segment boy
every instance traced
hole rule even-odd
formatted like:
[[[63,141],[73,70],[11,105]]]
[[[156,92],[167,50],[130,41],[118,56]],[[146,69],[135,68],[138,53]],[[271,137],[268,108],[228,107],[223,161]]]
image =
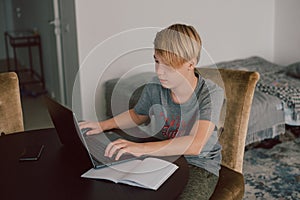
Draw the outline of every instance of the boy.
[[[199,61],[202,44],[200,37],[196,30],[191,26],[180,24],[174,24],[157,33],[154,42],[154,51],[155,69],[157,76],[154,80],[146,85],[136,106],[130,110],[105,121],[97,122],[84,122],[80,124],[80,128],[93,128],[86,134],[96,134],[103,131],[115,128],[126,129],[142,124],[151,119],[150,123],[155,123],[155,136],[162,140],[155,142],[137,143],[121,139],[112,142],[106,147],[105,155],[109,157],[116,155],[115,159],[119,159],[124,153],[128,153],[138,156],[146,155],[159,156],[184,155],[189,163],[190,171],[190,176],[188,185],[180,198],[188,198],[189,194],[194,199],[209,199],[213,191],[218,180],[221,158],[221,147],[218,142],[217,131],[217,126],[224,96],[224,91],[214,83],[201,77],[195,68]],[[194,190],[198,192],[191,192]]]

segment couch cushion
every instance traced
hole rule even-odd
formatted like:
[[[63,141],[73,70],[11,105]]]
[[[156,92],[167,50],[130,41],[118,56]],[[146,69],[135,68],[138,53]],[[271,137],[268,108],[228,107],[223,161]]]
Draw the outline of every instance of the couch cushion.
[[[116,115],[129,109],[133,108],[138,101],[144,87],[147,82],[151,81],[155,74],[154,72],[144,72],[124,79],[118,79],[120,78],[108,80],[105,84],[105,93],[106,113],[107,117],[111,117]]]

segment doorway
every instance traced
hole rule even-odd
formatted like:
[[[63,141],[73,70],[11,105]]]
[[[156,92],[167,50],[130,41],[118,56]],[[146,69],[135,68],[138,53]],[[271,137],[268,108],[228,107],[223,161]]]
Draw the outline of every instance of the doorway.
[[[72,94],[73,84],[79,67],[77,47],[77,41],[75,13],[75,4],[74,0],[19,0],[0,0],[0,30],[3,38],[5,31],[18,31],[29,30],[37,32],[41,37],[45,82],[46,88],[49,94],[63,104],[71,107],[72,101]],[[21,48],[18,52],[18,62],[26,67],[26,56]],[[5,47],[1,41],[0,52],[0,60],[6,60]]]

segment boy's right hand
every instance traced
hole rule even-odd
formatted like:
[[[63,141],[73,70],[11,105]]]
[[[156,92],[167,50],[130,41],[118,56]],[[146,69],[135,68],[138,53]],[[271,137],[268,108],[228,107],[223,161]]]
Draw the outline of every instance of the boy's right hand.
[[[90,135],[102,133],[103,131],[103,129],[101,127],[99,122],[80,122],[79,124],[79,128],[82,129],[88,128],[92,130],[87,131],[86,134],[86,135]]]

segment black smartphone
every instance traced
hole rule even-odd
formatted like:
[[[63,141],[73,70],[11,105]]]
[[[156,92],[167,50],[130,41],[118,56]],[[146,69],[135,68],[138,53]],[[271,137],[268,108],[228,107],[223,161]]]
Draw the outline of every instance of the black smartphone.
[[[44,148],[44,145],[29,145],[31,146],[26,146],[23,151],[19,159],[21,161],[34,161],[39,159]]]

